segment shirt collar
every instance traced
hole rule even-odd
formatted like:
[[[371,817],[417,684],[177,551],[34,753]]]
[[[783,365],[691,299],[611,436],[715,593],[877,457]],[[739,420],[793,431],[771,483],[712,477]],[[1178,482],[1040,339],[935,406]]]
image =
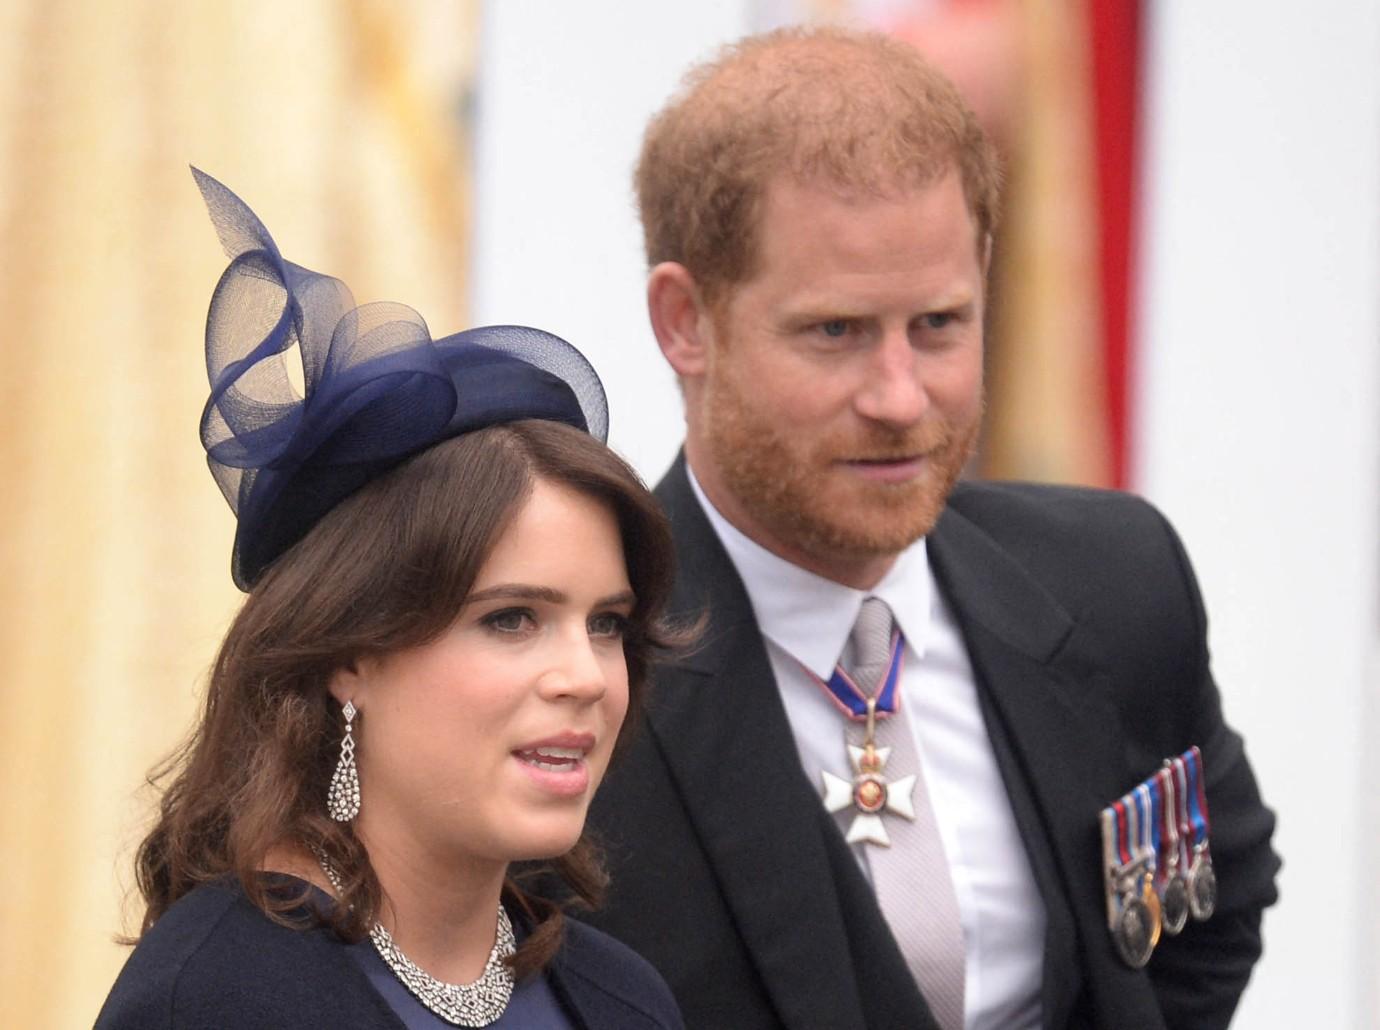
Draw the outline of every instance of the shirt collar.
[[[832,674],[866,597],[877,596],[887,602],[912,652],[923,657],[935,590],[924,537],[903,551],[881,581],[871,591],[862,591],[834,582],[795,565],[767,550],[732,525],[710,502],[687,463],[687,471],[692,490],[744,584],[760,631],[819,678],[827,680]]]

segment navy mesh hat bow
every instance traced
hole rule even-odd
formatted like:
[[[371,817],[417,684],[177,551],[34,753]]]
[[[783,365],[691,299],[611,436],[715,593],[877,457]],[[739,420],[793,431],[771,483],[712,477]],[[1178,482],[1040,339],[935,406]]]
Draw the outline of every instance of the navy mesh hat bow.
[[[433,340],[423,318],[405,305],[382,302],[357,306],[344,283],[284,260],[266,229],[246,204],[216,179],[192,169],[230,263],[215,288],[208,313],[205,342],[210,395],[201,418],[201,436],[211,470],[238,520],[231,569],[236,585],[247,591],[269,564],[305,535],[326,512],[375,477],[437,442],[486,426],[532,418],[563,422],[605,440],[608,405],[593,366],[572,346],[554,335],[522,326],[483,326]],[[303,387],[299,390],[289,374],[289,362],[299,362]]]

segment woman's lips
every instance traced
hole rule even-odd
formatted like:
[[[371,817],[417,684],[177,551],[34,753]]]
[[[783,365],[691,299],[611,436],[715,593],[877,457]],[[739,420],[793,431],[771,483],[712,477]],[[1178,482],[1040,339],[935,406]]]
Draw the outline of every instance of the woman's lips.
[[[580,748],[543,747],[515,752],[520,759],[530,763],[543,770],[556,772],[567,771],[583,760],[585,752]]]
[[[542,743],[514,750],[513,755],[529,778],[543,791],[562,797],[579,796],[589,787],[590,776],[585,757],[593,745],[593,738],[586,735],[573,736],[560,738],[559,743]]]

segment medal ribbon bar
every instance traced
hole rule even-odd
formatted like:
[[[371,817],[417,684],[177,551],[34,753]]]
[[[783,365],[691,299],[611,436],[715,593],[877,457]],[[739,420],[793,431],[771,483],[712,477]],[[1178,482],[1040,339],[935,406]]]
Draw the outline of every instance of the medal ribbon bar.
[[[1199,920],[1210,918],[1216,902],[1216,881],[1208,849],[1210,826],[1200,749],[1195,745],[1180,755],[1165,760],[1161,769],[1101,811],[1099,818],[1103,841],[1104,877],[1109,931],[1121,959],[1134,968],[1143,967],[1160,938],[1161,930],[1173,936],[1182,930],[1190,915]]]

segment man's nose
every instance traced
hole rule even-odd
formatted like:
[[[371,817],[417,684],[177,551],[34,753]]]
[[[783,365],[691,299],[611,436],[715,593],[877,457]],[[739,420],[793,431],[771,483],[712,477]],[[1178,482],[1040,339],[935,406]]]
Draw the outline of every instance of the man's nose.
[[[917,356],[906,331],[900,328],[886,332],[866,355],[867,364],[863,381],[855,398],[855,409],[863,418],[898,426],[909,426],[918,421],[928,408],[928,398],[920,378]]]

